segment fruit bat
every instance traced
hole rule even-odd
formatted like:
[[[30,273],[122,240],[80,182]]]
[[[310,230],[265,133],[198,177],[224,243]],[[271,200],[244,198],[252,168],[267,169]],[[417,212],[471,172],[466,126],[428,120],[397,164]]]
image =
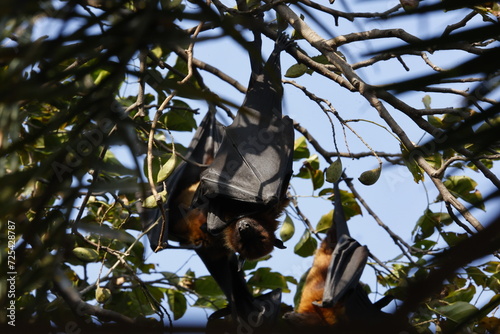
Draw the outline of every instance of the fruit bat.
[[[251,57],[252,73],[246,98],[233,123],[224,130],[216,120],[214,113],[209,113],[201,123],[188,149],[185,162],[181,163],[165,184],[168,198],[164,208],[167,216],[164,221],[159,210],[142,209],[143,226],[144,230],[150,229],[148,237],[154,251],[169,247],[168,240],[175,240],[185,247],[193,247],[228,299],[230,312],[240,326],[253,328],[265,326],[275,321],[280,310],[281,290],[277,289],[265,295],[255,298],[249,293],[235,250],[246,258],[258,258],[270,252],[275,245],[281,246],[273,235],[278,223],[276,219],[288,202],[285,195],[292,172],[293,128],[292,121],[281,114],[282,91],[279,66],[279,53],[288,45],[286,37],[280,36],[266,65],[262,66],[260,57]],[[217,189],[226,189],[220,195],[212,193],[213,187],[201,186],[214,181]],[[260,34],[254,32],[254,43],[260,52]],[[211,318],[226,314],[224,310],[214,314]],[[221,198],[233,193],[233,198]],[[225,233],[215,233],[225,229]],[[192,200],[196,192],[196,200]]]
[[[200,175],[212,161],[222,139],[222,125],[215,119],[215,111],[209,111],[200,124],[188,148],[185,159],[175,170],[167,180],[165,185],[160,185],[158,190],[166,189],[169,197],[163,207],[167,218],[164,222],[160,209],[139,208],[143,224],[143,230],[149,230],[147,235],[153,250],[157,252],[163,249],[172,248],[168,241],[173,240],[178,242],[181,247],[194,249],[226,296],[229,304],[228,308],[214,313],[210,318],[215,318],[221,315],[232,314],[238,326],[262,327],[277,320],[281,296],[281,290],[277,289],[259,297],[254,298],[247,287],[243,272],[239,268],[239,264],[236,254],[231,250],[227,248],[222,237],[209,234],[206,230],[206,212],[201,208],[191,207],[192,199],[200,180]],[[252,323],[247,321],[252,316]]]
[[[223,139],[211,165],[202,173],[199,186],[194,196],[193,205],[200,207],[205,207],[207,211],[207,231],[213,235],[222,234],[228,247],[239,254],[241,258],[256,259],[267,255],[275,247],[284,248],[283,243],[275,237],[274,233],[278,225],[277,218],[288,204],[286,194],[292,171],[293,148],[294,142],[293,121],[288,117],[282,115],[282,102],[283,88],[281,84],[280,54],[290,43],[285,34],[280,34],[271,55],[264,66],[260,56],[251,55],[252,72],[246,96],[232,124],[225,128]],[[255,50],[260,50],[261,38],[259,33],[254,33]]]
[[[285,314],[284,318],[292,324],[300,326],[335,326],[355,323],[361,320],[365,323],[371,319],[383,321],[387,315],[380,310],[391,300],[385,297],[375,304],[371,302],[359,282],[360,277],[367,262],[369,252],[366,246],[361,246],[357,241],[350,237],[342,204],[338,181],[334,184],[334,196],[335,200],[334,221],[316,253],[312,267],[307,275],[305,283],[302,289],[302,295],[296,311]]]

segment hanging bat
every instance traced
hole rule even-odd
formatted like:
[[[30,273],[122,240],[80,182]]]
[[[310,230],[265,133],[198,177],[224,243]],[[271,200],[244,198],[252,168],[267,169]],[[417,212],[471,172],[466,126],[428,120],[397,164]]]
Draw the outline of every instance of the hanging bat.
[[[225,128],[224,136],[213,162],[202,174],[199,186],[194,196],[193,205],[207,208],[207,231],[213,235],[222,234],[228,248],[236,252],[244,259],[257,259],[266,255],[275,247],[284,248],[283,243],[275,237],[274,233],[278,225],[277,218],[288,204],[286,194],[292,171],[292,161],[294,140],[293,123],[289,117],[282,115],[282,104],[283,88],[281,84],[280,54],[290,43],[284,34],[280,34],[272,53],[263,67],[260,56],[251,55],[252,74],[245,99],[232,124]],[[259,33],[254,33],[256,49],[260,50],[261,38]]]
[[[236,250],[246,258],[257,258],[269,253],[275,244],[280,245],[273,234],[278,224],[276,218],[287,203],[285,194],[291,174],[291,154],[293,146],[293,127],[290,119],[281,117],[281,100],[282,92],[279,74],[276,77],[276,65],[279,65],[279,53],[283,50],[285,39],[281,36],[264,69],[260,63],[261,59],[252,58],[252,75],[244,105],[240,110],[233,124],[223,131],[213,114],[206,115],[189,147],[187,158],[188,162],[183,162],[169,178],[166,185],[168,199],[165,205],[166,221],[161,221],[160,210],[143,210],[144,230],[148,229],[153,223],[158,222],[148,234],[153,250],[157,251],[168,247],[168,239],[177,240],[183,247],[192,245],[228,299],[231,313],[240,326],[249,326],[249,318],[252,326],[261,326],[274,322],[278,315],[281,298],[281,290],[277,289],[265,295],[254,298],[249,292],[235,252]],[[198,191],[205,172],[215,164],[220,164],[226,159],[232,163],[247,164],[247,159],[255,159],[253,149],[258,150],[260,164],[267,160],[264,166],[254,165],[247,171],[261,178],[252,180],[254,191],[262,194],[260,202],[240,201],[223,203],[230,206],[232,219],[238,217],[234,228],[227,228],[233,233],[215,234],[209,223],[214,211],[200,199],[192,201],[194,193]],[[248,142],[239,138],[240,157],[227,153],[229,141],[239,133],[248,135]],[[224,186],[229,186],[232,181],[236,186],[251,189],[241,180],[249,177],[242,171],[231,175]],[[255,104],[262,99],[268,99],[273,107],[268,110],[272,115],[259,115]],[[282,162],[277,150],[286,151],[286,162]],[[260,34],[255,33],[255,43],[260,51]],[[216,313],[213,318],[225,312],[221,311]],[[247,126],[239,130],[238,124]],[[268,174],[273,171],[278,174],[272,176]],[[217,204],[223,204],[218,197]],[[284,138],[280,136],[281,131],[285,134]],[[271,146],[270,150],[261,145]],[[226,141],[220,139],[223,135]],[[274,189],[274,194],[268,189]]]
[[[361,246],[357,241],[350,237],[341,200],[338,180],[334,186],[334,196],[335,200],[334,221],[316,253],[312,267],[309,272],[302,290],[302,295],[296,311],[285,314],[285,319],[294,325],[303,326],[345,326],[361,320],[365,323],[371,320],[385,320],[387,314],[379,310],[391,300],[385,297],[375,304],[371,302],[359,282],[363,270],[367,262],[369,252],[366,246]]]
[[[222,125],[215,118],[215,108],[211,108],[198,127],[185,155],[185,160],[175,170],[167,180],[165,186],[159,184],[157,191],[162,191],[164,186],[166,188],[168,197],[164,207],[167,219],[163,221],[160,209],[152,209],[140,208],[143,225],[143,230],[148,230],[152,224],[157,224],[148,231],[148,236],[152,249],[156,252],[166,248],[172,248],[168,240],[178,241],[181,247],[194,248],[216,242],[211,236],[206,234],[200,227],[206,223],[206,214],[199,209],[191,209],[191,202],[195,191],[199,183],[201,173],[212,160],[222,140]]]
[[[281,290],[277,289],[267,294],[254,298],[247,287],[243,272],[239,268],[239,262],[233,251],[227,248],[222,237],[209,234],[205,229],[207,212],[203,208],[191,206],[192,199],[200,180],[200,175],[212,161],[222,139],[222,125],[215,119],[215,110],[210,110],[200,124],[189,146],[185,156],[186,160],[181,163],[167,180],[165,185],[168,195],[164,208],[167,218],[165,222],[159,209],[140,208],[144,231],[149,229],[148,236],[152,248],[155,252],[172,247],[169,243],[169,239],[179,242],[180,247],[194,249],[226,296],[229,304],[228,309],[216,311],[210,318],[215,318],[221,315],[231,314],[239,326],[247,325],[249,316],[253,319],[252,326],[261,326],[273,322],[277,319],[281,297]],[[163,185],[159,185],[159,191],[163,190]]]

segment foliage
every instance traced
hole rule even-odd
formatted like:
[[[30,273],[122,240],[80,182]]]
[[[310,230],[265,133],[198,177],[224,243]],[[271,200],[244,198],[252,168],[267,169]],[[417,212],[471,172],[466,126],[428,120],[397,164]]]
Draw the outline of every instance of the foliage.
[[[362,214],[362,208],[384,228],[401,251],[383,263],[373,263],[378,284],[402,303],[397,315],[408,317],[418,333],[465,331],[494,334],[500,330],[496,309],[500,301],[500,273],[498,228],[500,216],[496,213],[487,229],[472,214],[472,207],[491,211],[488,201],[497,196],[500,182],[494,172],[494,161],[499,159],[498,103],[494,100],[498,85],[498,2],[448,0],[430,6],[404,1],[385,11],[364,12],[338,9],[340,0],[328,7],[306,0],[284,4],[267,1],[250,7],[230,8],[215,0],[209,5],[199,1],[14,1],[2,3],[0,62],[0,185],[0,230],[2,266],[0,290],[10,291],[4,272],[16,272],[15,298],[0,294],[1,306],[16,300],[16,323],[64,329],[70,323],[81,325],[114,323],[159,326],[168,319],[180,319],[190,307],[221,309],[227,303],[220,288],[210,276],[198,276],[191,270],[173,273],[147,260],[137,205],[153,207],[167,198],[165,192],[146,199],[149,187],[168,178],[186,148],[172,140],[171,135],[195,130],[199,101],[230,114],[235,105],[221,97],[223,88],[207,87],[200,69],[214,74],[220,83],[244,93],[245,88],[228,74],[192,56],[193,46],[227,36],[235,46],[247,49],[245,29],[256,26],[248,12],[267,12],[267,25],[257,27],[267,38],[276,39],[275,17],[288,24],[298,46],[288,51],[295,63],[283,72],[299,82],[285,80],[287,85],[297,88],[318,107],[310,115],[325,113],[333,126],[334,146],[318,142],[310,131],[298,124],[294,156],[296,164],[294,180],[309,180],[310,187],[298,192],[331,201],[333,191],[329,182],[343,176],[350,191],[341,191],[347,218]],[[438,193],[417,221],[411,235],[400,237],[378,218],[351,183],[349,167],[339,161],[351,158],[376,158],[380,165],[357,175],[362,183],[373,187],[392,170],[381,165],[405,166],[416,184],[430,178]],[[380,118],[365,123],[381,127],[396,137],[400,150],[392,154],[372,149],[368,134],[352,127],[362,119],[345,120],[327,99],[314,95],[314,88],[300,85],[311,76],[322,77],[346,93],[357,92]],[[314,22],[329,31],[317,18],[326,15],[339,26],[370,19],[396,21],[402,15],[424,15],[436,11],[443,17],[458,12],[463,14],[460,21],[447,26],[437,24],[433,33],[440,36],[426,40],[400,29],[352,31],[327,40],[306,24]],[[325,211],[315,228],[303,215],[299,195],[293,200],[299,203],[285,221],[282,238],[293,242],[297,257],[312,257],[322,233],[332,224],[332,212]],[[419,57],[435,72],[407,81],[404,73],[397,84],[383,85],[370,84],[362,75],[362,69],[380,65],[381,61],[394,61],[406,68],[405,58]],[[263,261],[245,266],[249,287],[256,295],[275,287],[289,293],[302,274],[293,277],[271,270]],[[367,43],[393,37],[405,43],[400,47],[380,50],[354,64],[350,47],[356,42]],[[448,71],[430,61],[429,54],[457,50],[470,56]],[[405,115],[421,131],[413,142],[407,128],[394,119],[396,112]],[[402,93],[410,90],[422,93],[424,110],[405,101]],[[346,133],[352,134],[368,148],[368,152],[350,152]],[[458,95],[463,99],[452,107],[442,108],[437,94]],[[337,146],[334,120],[343,129],[347,152],[341,152]],[[477,178],[497,188],[491,193],[482,193]],[[51,26],[48,36],[37,36],[37,28]],[[0,310],[1,321],[9,322],[7,306]],[[476,17],[482,18],[474,29],[466,25]],[[481,295],[489,296],[483,306],[476,303]],[[124,160],[122,148],[126,148],[130,163]],[[298,221],[305,220],[307,228],[300,230]],[[424,134],[423,144],[414,143]]]

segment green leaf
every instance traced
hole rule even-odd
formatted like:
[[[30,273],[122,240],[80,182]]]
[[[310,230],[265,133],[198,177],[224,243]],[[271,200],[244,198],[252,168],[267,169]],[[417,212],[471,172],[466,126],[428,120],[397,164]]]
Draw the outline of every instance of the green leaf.
[[[110,77],[108,76],[112,73],[106,70],[98,70],[95,75],[94,83],[95,85],[99,85],[105,78]]]
[[[166,293],[168,302],[170,309],[173,313],[174,317],[174,321],[182,317],[186,311],[187,309],[187,302],[185,296],[179,291],[175,289],[167,289]]]
[[[295,231],[295,227],[293,222],[289,215],[287,214],[280,229],[280,237],[283,242],[285,242],[292,238],[292,235],[293,237]]]
[[[461,242],[462,241],[467,239],[468,237],[466,233],[446,232],[442,232],[441,235],[446,242],[449,246],[454,246]]]
[[[217,310],[221,309],[227,306],[227,301],[225,296],[207,298],[204,296],[200,296],[193,305],[194,307],[205,308],[209,308]]]
[[[404,145],[400,145],[403,161],[408,169],[410,171],[413,176],[415,182],[418,183],[423,180],[424,180],[424,173],[422,169],[411,156],[409,151],[408,151]]]
[[[296,292],[294,296],[294,306],[295,304],[294,310],[296,311],[300,303],[300,302],[302,295],[303,288],[305,284],[307,277],[310,271],[310,267],[301,277],[297,286]]]
[[[158,183],[162,182],[168,178],[175,169],[176,165],[176,154],[172,154],[165,164],[161,166],[157,176],[157,181]]]
[[[302,257],[307,257],[313,255],[317,247],[317,239],[313,238],[309,230],[305,230],[304,234],[303,235],[297,244],[296,244],[294,248],[294,252],[298,255]]]
[[[437,152],[432,155],[425,157],[425,159],[434,169],[438,169],[442,166],[443,162],[443,158],[441,154]]]
[[[332,210],[327,213],[323,215],[322,215],[316,226],[316,231],[319,233],[326,233],[326,232],[331,226],[333,222],[333,214],[334,210]]]
[[[446,301],[450,303],[458,302],[459,301],[466,302],[470,302],[476,293],[476,289],[474,285],[472,284],[468,284],[470,285],[466,288],[458,289],[450,292],[444,299]]]
[[[222,296],[224,295],[218,284],[216,282],[212,276],[201,276],[196,279],[194,285],[193,290],[197,292],[200,295],[206,297],[215,297]]]
[[[318,155],[314,154],[307,159],[303,162],[303,166],[300,168],[299,173],[295,176],[300,178],[311,179],[314,190],[318,189],[322,187],[324,183],[324,175],[323,171],[319,170],[320,165]]]
[[[333,183],[337,182],[340,178],[342,174],[343,169],[342,164],[340,158],[338,158],[330,164],[326,171],[326,181],[332,183]]]
[[[180,100],[172,100],[173,107],[166,113],[160,118],[160,122],[165,124],[166,128],[173,131],[191,131],[197,127],[196,122],[194,118],[194,113],[188,104]]]
[[[433,126],[437,128],[443,128],[443,124],[441,118],[437,117],[433,115],[427,115],[427,119],[429,123]]]
[[[286,293],[291,292],[288,288],[287,281],[285,277],[281,274],[276,272],[271,272],[271,268],[266,267],[262,267],[253,272],[253,276],[248,280],[248,285],[262,289],[273,289],[280,288]]]
[[[483,269],[487,272],[489,273],[493,273],[494,274],[500,272],[500,262],[498,261],[490,261],[485,265]]]
[[[431,109],[431,97],[429,95],[425,95],[422,99],[422,101],[424,105],[425,109]]]
[[[427,238],[433,234],[436,226],[443,226],[451,224],[453,221],[448,213],[435,213],[427,209],[417,222],[412,234],[418,231],[417,235],[415,237],[416,242]],[[446,240],[447,237],[450,242],[458,242],[460,237],[456,236],[456,238],[451,234],[445,234],[448,232],[444,232],[443,238]]]
[[[469,268],[465,268],[465,270],[470,278],[473,280],[476,285],[484,287],[486,286],[487,279],[487,275],[478,268],[476,267],[467,267]]]
[[[318,63],[323,64],[330,64],[330,62],[326,56],[322,55],[317,55],[319,56],[315,56],[311,57],[311,59]]]
[[[481,193],[476,188],[477,184],[474,180],[469,177],[464,175],[458,176],[450,176],[443,182],[447,189],[454,195],[461,198],[471,204],[485,211],[485,208]],[[437,198],[440,199],[440,197]]]
[[[134,170],[126,167],[118,160],[112,151],[108,149],[105,154],[103,159],[101,168],[108,173],[108,175],[121,177],[127,175],[134,175]]]
[[[166,272],[160,272],[167,280],[170,284],[175,285],[179,284],[180,280],[179,276],[177,274],[170,272],[164,271]]]
[[[479,311],[475,306],[474,306],[467,302],[460,301],[447,305],[438,307],[435,309],[436,313],[437,313],[449,319],[454,322],[459,323]]]
[[[361,207],[359,205],[354,195],[348,191],[340,190],[341,199],[342,205],[346,219],[347,220],[357,215],[362,215]],[[334,196],[332,196],[328,199],[332,201],[334,200]]]
[[[98,260],[99,258],[99,254],[95,249],[83,247],[75,247],[72,252],[79,259],[85,262],[94,262]]]
[[[418,220],[412,234],[414,234],[414,238],[415,242],[422,240],[427,238],[433,234],[435,230],[435,222],[433,218],[433,212],[427,209],[424,213]]]
[[[305,137],[303,136],[302,136],[295,140],[294,145],[294,151],[293,160],[297,160],[304,159],[310,156],[310,153],[307,146],[307,142]]]
[[[171,10],[176,9],[183,10],[185,6],[182,1],[183,0],[161,0],[161,5],[164,10]]]
[[[142,203],[142,207],[147,208],[153,208],[157,207],[157,203],[156,199],[154,195],[149,195]],[[161,197],[163,203],[165,203],[167,199],[167,194],[166,190],[164,190],[157,194]]]
[[[308,68],[306,65],[297,63],[288,68],[284,76],[290,78],[295,78],[299,77],[303,75],[307,72]]]

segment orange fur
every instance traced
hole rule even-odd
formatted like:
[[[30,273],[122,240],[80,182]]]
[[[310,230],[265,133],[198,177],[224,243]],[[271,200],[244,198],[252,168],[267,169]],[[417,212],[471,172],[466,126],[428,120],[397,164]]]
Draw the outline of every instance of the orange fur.
[[[314,305],[313,302],[321,303],[325,286],[325,282],[329,265],[331,260],[333,249],[329,243],[329,237],[322,241],[320,248],[316,252],[312,267],[307,276],[306,281],[303,287],[301,299],[298,307],[296,313],[304,315],[301,319],[301,322],[309,322],[309,325],[332,325],[338,322],[344,311],[342,305],[335,305],[329,308],[324,308]]]
[[[277,219],[290,201],[285,200],[266,211],[249,217],[242,218],[228,226],[223,232],[223,238],[225,247],[233,251],[238,253],[243,257],[252,260],[263,257],[271,252],[274,248],[276,238],[274,234],[279,224]],[[178,194],[174,203],[179,209],[178,217],[172,217],[177,222],[170,227],[170,233],[183,244],[188,245],[207,246],[214,243],[215,237],[206,232],[201,228],[206,222],[206,212],[202,210],[190,208],[193,197],[200,183],[196,182]],[[250,234],[243,235],[237,227],[238,222],[244,219],[253,222]],[[230,213],[224,218],[228,221],[245,209],[248,204],[244,203],[230,208]]]
[[[177,197],[175,203],[178,207],[180,211],[179,217],[174,217],[177,221],[169,228],[172,235],[179,239],[180,243],[187,245],[206,246],[213,242],[213,237],[202,230],[201,226],[206,223],[206,213],[199,209],[191,209],[190,206],[195,192],[200,182],[196,182],[189,187],[183,190]]]

